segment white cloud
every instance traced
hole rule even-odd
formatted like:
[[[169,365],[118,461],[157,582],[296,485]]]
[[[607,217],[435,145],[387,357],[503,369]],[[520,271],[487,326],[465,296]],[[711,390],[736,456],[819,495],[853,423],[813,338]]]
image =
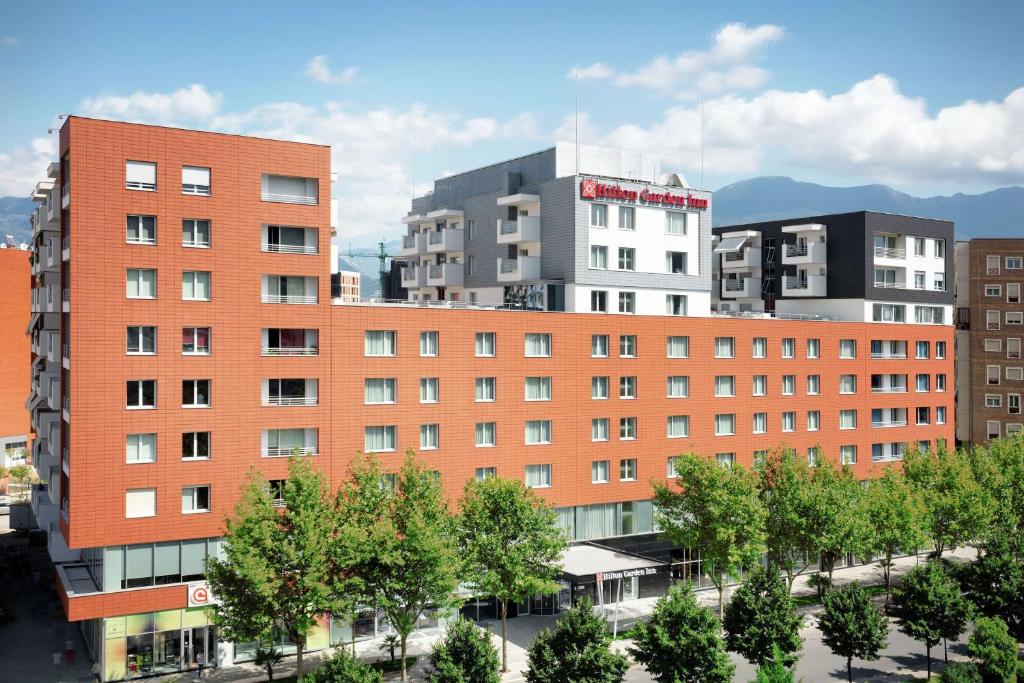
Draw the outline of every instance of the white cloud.
[[[44,178],[48,164],[56,159],[57,151],[57,135],[56,131],[52,135],[33,139],[28,148],[18,148],[9,153],[0,153],[0,196],[28,196],[37,181]]]
[[[327,84],[342,85],[348,86],[356,83],[358,76],[358,68],[354,66],[350,66],[338,73],[334,73],[330,70],[327,55],[317,55],[307,63],[305,71],[306,75],[315,81]]]
[[[897,82],[887,75],[877,75],[853,85],[848,91],[830,95],[817,90],[797,92],[770,90],[749,98],[728,95],[704,101],[704,161],[708,172],[722,174],[748,174],[777,171],[780,166],[804,168],[810,176],[816,171],[864,180],[909,185],[1003,184],[1024,182],[1024,87],[1013,91],[1002,101],[977,102],[970,100],[929,113],[926,101],[902,93]],[[697,106],[670,107],[652,126],[622,125],[586,140],[658,153],[665,161],[691,171],[699,165],[699,116]]]
[[[107,118],[137,122],[171,124],[184,124],[203,121],[214,115],[220,107],[223,97],[218,93],[210,93],[203,85],[194,84],[170,93],[149,93],[138,91],[128,96],[108,95],[85,99],[79,109],[83,115],[96,118]]]
[[[752,89],[763,85],[770,77],[770,72],[754,64],[764,47],[783,38],[784,30],[779,26],[767,24],[751,28],[739,23],[730,23],[715,34],[711,47],[704,51],[687,51],[675,57],[661,56],[631,72],[620,72],[601,62],[571,70],[568,76],[577,78],[610,80],[619,86],[637,86],[684,98],[693,98],[701,94],[714,95],[740,89]]]
[[[12,47],[17,46],[20,42],[18,38],[13,36],[0,36],[0,46],[7,47]]]

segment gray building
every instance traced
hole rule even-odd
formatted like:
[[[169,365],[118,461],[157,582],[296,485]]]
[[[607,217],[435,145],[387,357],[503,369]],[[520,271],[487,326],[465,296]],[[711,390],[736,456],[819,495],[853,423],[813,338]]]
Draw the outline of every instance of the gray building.
[[[401,284],[408,289],[410,300],[458,302],[469,305],[522,307],[531,309],[634,314],[709,315],[711,295],[711,194],[690,188],[679,175],[662,176],[659,160],[653,155],[559,142],[554,148],[437,180],[431,193],[413,200],[410,212],[402,220],[408,227],[399,252],[405,264]]]

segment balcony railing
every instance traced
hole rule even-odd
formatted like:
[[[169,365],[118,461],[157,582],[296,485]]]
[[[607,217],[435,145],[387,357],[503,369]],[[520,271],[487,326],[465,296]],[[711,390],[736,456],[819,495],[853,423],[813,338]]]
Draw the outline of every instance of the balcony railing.
[[[807,255],[808,251],[807,244],[801,245],[786,245],[786,257],[792,257],[803,256]]]
[[[904,459],[904,455],[901,453],[896,454],[884,454],[880,456],[872,455],[872,462],[880,462],[901,461]]]
[[[317,295],[286,295],[262,294],[262,303],[302,304],[315,304],[319,301]]]
[[[442,277],[443,273],[443,265],[430,265],[428,273],[428,278],[438,278]]]
[[[726,291],[742,291],[746,288],[746,283],[745,279],[725,279],[725,287]]]
[[[429,244],[441,244],[443,240],[444,236],[443,231],[433,231],[429,233]]]
[[[262,347],[262,355],[267,356],[314,356],[318,355],[318,347],[313,346],[307,347]]]
[[[65,250],[69,250],[71,245],[71,241],[69,236],[65,236],[62,240],[62,249]]]
[[[872,421],[872,428],[881,428],[902,427],[907,426],[908,423],[906,419],[901,420],[894,420]]]
[[[518,259],[507,259],[502,261],[501,266],[500,273],[515,273],[518,269]]]
[[[318,404],[318,399],[316,396],[302,397],[293,397],[271,396],[265,400],[264,405],[269,406],[313,406]]]
[[[907,393],[907,386],[890,386],[888,387],[872,387],[871,391],[874,393]]]
[[[416,248],[416,235],[407,235],[402,237],[402,248],[407,249],[411,249]]]
[[[728,252],[725,255],[725,261],[743,261],[746,255],[744,251],[740,250],[742,251]],[[806,249],[804,249],[804,253],[806,253]]]
[[[879,257],[897,259],[904,259],[906,255],[906,249],[887,247],[876,247],[874,249],[874,256]]]
[[[70,289],[66,287],[63,291],[62,296],[62,300],[66,302],[70,302],[71,296]]]
[[[308,447],[268,447],[263,454],[264,457],[289,457],[293,455],[306,456],[319,454],[317,446],[310,446]]]
[[[907,357],[906,352],[902,353],[872,353],[871,356],[872,359],[906,359]]]
[[[64,344],[62,350],[62,354],[63,358],[71,359],[70,358],[70,345],[68,344]]]
[[[786,279],[786,289],[793,289],[800,290],[808,288],[808,281],[804,280],[792,280]]]
[[[318,254],[318,245],[291,245],[275,243],[263,243],[262,248],[263,252],[282,253],[307,254]]]
[[[261,198],[264,201],[309,205],[316,205],[318,201],[316,196],[278,194],[266,193],[262,193]]]

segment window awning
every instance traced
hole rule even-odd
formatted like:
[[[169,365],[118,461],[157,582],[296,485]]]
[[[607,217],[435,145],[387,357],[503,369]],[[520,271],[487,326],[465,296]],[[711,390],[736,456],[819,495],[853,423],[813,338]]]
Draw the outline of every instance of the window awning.
[[[599,575],[602,580],[609,580],[658,574],[667,570],[668,563],[641,556],[620,551],[590,543],[584,543],[571,546],[564,551],[562,562],[563,579],[578,584],[597,581]]]
[[[748,237],[732,237],[723,239],[713,251],[717,253],[729,253],[739,251],[747,241]]]

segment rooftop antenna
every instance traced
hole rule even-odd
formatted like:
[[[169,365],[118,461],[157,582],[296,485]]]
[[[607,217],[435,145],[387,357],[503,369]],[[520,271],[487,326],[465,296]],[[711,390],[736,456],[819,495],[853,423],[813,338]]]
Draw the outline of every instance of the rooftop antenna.
[[[702,192],[705,189],[704,182],[704,98],[703,93],[701,93],[700,102],[699,119],[700,141],[699,139],[700,162],[700,188]]]
[[[575,157],[576,175],[579,175],[579,100],[579,85],[578,70],[574,70],[575,94]]]

